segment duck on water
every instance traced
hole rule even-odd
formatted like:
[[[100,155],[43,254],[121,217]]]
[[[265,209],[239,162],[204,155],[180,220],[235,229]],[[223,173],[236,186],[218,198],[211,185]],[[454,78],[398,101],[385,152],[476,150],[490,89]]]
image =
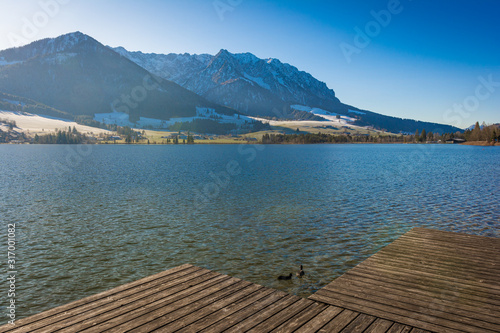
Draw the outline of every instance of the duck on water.
[[[278,278],[278,280],[291,280],[292,278],[292,273],[288,274],[290,275],[280,275]],[[300,265],[300,269],[296,274],[296,275],[298,278],[302,278],[305,274],[303,269],[303,265]]]

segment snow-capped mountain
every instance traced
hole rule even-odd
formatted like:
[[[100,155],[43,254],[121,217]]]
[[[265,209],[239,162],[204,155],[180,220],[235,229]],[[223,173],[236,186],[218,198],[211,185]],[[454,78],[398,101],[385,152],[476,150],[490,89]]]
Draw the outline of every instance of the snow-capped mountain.
[[[295,67],[275,59],[261,59],[250,53],[234,54],[222,49],[216,56],[206,55],[174,54],[162,55],[137,52],[129,52],[120,46],[114,50],[151,72],[167,80],[171,80],[192,91],[214,102],[232,107],[251,115],[260,116],[274,116],[287,114],[292,110],[288,107],[293,104],[299,104],[325,108],[333,111],[346,112],[346,110],[336,97],[334,91],[308,73],[299,70]]]
[[[0,91],[14,95],[29,98],[76,116],[92,116],[97,113],[122,112],[129,114],[132,122],[144,117],[167,120],[174,117],[191,117],[196,115],[197,107],[214,108],[218,113],[232,115],[236,111],[212,102],[172,82],[158,78],[137,64],[123,57],[94,39],[79,32],[75,32],[55,38],[43,39],[22,47],[0,51]]]
[[[394,132],[412,132],[424,129],[435,132],[456,132],[458,128],[451,126],[405,119],[383,115],[341,103],[331,88],[311,75],[277,59],[261,59],[250,53],[234,54],[222,49],[216,56],[204,54],[200,55],[182,54],[147,54],[139,52],[130,52],[121,47],[113,50],[151,72],[167,80],[171,80],[213,102],[231,107],[249,115],[310,120],[312,116],[316,120],[322,116],[303,110],[324,110],[331,115],[335,114],[350,119],[358,126],[369,126]],[[303,106],[297,109],[296,105]]]
[[[22,47],[0,51],[0,91],[33,100],[75,116],[93,116],[98,113],[122,112],[128,115],[132,124],[143,118],[166,120],[179,117],[196,117],[198,107],[213,109],[216,113],[235,117],[240,112],[253,116],[266,116],[270,117],[321,121],[326,117],[308,110],[324,110],[328,117],[349,117],[356,126],[369,126],[394,132],[414,132],[418,130],[452,132],[459,130],[455,127],[387,116],[353,107],[340,102],[332,89],[309,74],[276,59],[261,59],[250,53],[234,54],[222,49],[217,55],[163,54],[146,54],[139,52],[129,52],[122,48],[113,49],[103,45],[93,38],[79,32],[75,32],[55,38],[43,39]]]
[[[96,50],[105,51],[103,48],[99,48],[99,43],[92,38],[80,32],[76,32],[68,34],[56,38],[48,39],[44,39],[31,43],[29,47],[25,47],[13,48],[2,51],[2,56],[0,59],[2,59],[6,62],[13,62],[18,63],[35,57],[39,57],[51,54],[68,54],[73,48],[77,47],[81,48],[86,46],[89,50],[98,51]]]
[[[162,54],[145,54],[141,52],[129,52],[122,47],[118,47],[113,49],[113,50],[156,75],[168,80],[178,83],[183,81],[183,78],[188,77],[202,70],[206,67],[213,57],[213,56],[206,54],[199,55],[181,54],[170,54],[166,55]]]

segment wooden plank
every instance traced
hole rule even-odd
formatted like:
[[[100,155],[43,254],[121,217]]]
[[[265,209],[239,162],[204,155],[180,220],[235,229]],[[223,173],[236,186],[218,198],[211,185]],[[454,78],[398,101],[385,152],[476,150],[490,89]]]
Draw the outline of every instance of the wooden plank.
[[[197,318],[197,320],[184,328],[179,330],[179,332],[200,332],[210,326],[222,320],[225,322],[229,321],[228,317],[242,309],[253,304],[261,304],[264,308],[265,304],[262,300],[270,300],[270,302],[275,302],[272,298],[271,294],[279,294],[272,289],[262,287],[259,290],[241,299],[230,305],[220,309],[207,316]],[[281,297],[284,297],[285,293],[281,293]]]
[[[0,326],[0,332],[24,332],[32,330],[28,325],[32,324],[36,327],[36,322],[48,319],[47,322],[51,323],[58,316],[63,316],[67,313],[79,313],[83,306],[93,307],[97,304],[103,304],[101,303],[94,303],[100,301],[105,303],[108,302],[113,301],[114,297],[118,297],[120,293],[130,291],[136,292],[141,289],[147,288],[151,283],[155,284],[168,279],[179,274],[194,271],[202,269],[186,263],[186,265],[179,266],[157,274],[129,283],[120,286],[76,301],[51,309],[17,321],[15,327],[11,325],[6,325]]]
[[[274,328],[273,333],[282,333],[295,332],[299,328],[304,325],[328,307],[327,305],[314,302],[311,306],[310,306],[289,319],[275,329]]]
[[[265,299],[261,302],[258,302],[232,315],[202,331],[203,332],[212,332],[212,333],[224,331],[225,332],[233,332],[237,333],[246,331],[260,323],[276,313],[298,301],[300,298],[280,292],[276,292],[271,295],[271,297]]]
[[[397,322],[402,322],[413,327],[422,327],[431,331],[446,333],[463,333],[463,329],[452,328],[439,325],[441,323],[434,323],[432,317],[415,314],[405,310],[383,305],[377,305],[374,307],[373,303],[357,299],[356,298],[343,295],[332,294],[327,291],[322,289],[309,298],[317,301],[355,311],[367,313],[373,316]],[[471,333],[478,333],[482,330],[480,330]],[[455,322],[450,324],[457,326]]]
[[[485,247],[485,244],[479,245],[469,245],[461,243],[457,240],[455,242],[451,242],[445,241],[438,239],[429,240],[425,239],[417,238],[407,235],[402,235],[393,245],[403,244],[412,245],[424,248],[441,248],[445,252],[454,252],[458,253],[462,255],[468,255],[483,258],[488,261],[490,261],[498,257],[498,250],[490,247]]]
[[[389,299],[397,299],[394,295],[400,296],[406,299],[411,293],[412,297],[409,301],[415,300],[413,303],[422,306],[428,306],[435,309],[441,309],[446,308],[446,310],[457,315],[468,316],[472,314],[474,318],[493,323],[500,324],[500,312],[494,311],[490,308],[486,306],[482,307],[472,306],[467,304],[463,304],[460,297],[456,297],[446,298],[438,293],[420,293],[419,290],[410,288],[402,289],[398,288],[393,284],[388,284],[360,276],[353,277],[349,276],[344,276],[337,279],[335,284],[337,287],[341,286],[345,286],[344,279],[346,284],[351,284],[363,289],[368,293],[372,292],[376,295],[381,297],[385,296]]]
[[[499,250],[498,241],[495,241],[496,244],[479,241],[480,242],[472,242],[462,241],[458,238],[452,239],[441,238],[435,237],[426,237],[426,238],[413,235],[409,234],[405,234],[400,237],[395,243],[396,244],[403,242],[411,243],[415,244],[419,244],[424,247],[429,246],[443,247],[449,249],[446,251],[454,251],[458,244],[458,249],[467,249],[471,253],[490,253],[495,256],[497,256]]]
[[[169,290],[154,295],[150,298],[146,299],[142,302],[129,304],[104,313],[100,315],[85,320],[72,327],[73,329],[78,330],[88,329],[91,331],[102,331],[132,320],[146,312],[166,305],[174,302],[185,297],[221,282],[225,281],[229,278],[216,273],[209,273],[212,277],[209,279],[193,286],[184,286],[178,291],[172,294]]]
[[[417,251],[429,256],[434,255],[467,262],[476,263],[480,262],[478,258],[474,255],[475,253],[484,254],[485,252],[479,249],[474,252],[463,248],[458,244],[429,243],[424,241],[417,241],[413,239],[398,239],[381,250],[380,252],[398,251],[411,253]],[[498,263],[494,258],[498,256],[498,253],[493,253],[493,257],[484,258],[488,264],[496,265],[498,268]]]
[[[64,313],[64,316],[55,316],[42,321],[37,322],[36,329],[33,324],[27,327],[30,331],[34,331],[48,325],[53,329],[59,329],[79,323],[87,319],[94,321],[98,315],[112,311],[117,308],[124,310],[130,306],[135,307],[137,303],[147,299],[151,301],[155,300],[154,296],[172,294],[181,290],[185,289],[188,283],[195,283],[198,281],[206,281],[219,275],[211,271],[202,269],[173,280],[167,283],[163,283],[157,286],[152,286],[148,289],[132,290],[128,290],[133,294],[125,293],[120,293],[117,297],[107,301],[106,303],[96,302],[89,304],[89,310],[84,306],[68,312]]]
[[[221,275],[213,279],[188,289],[183,298],[178,295],[174,295],[170,297],[164,298],[152,303],[145,304],[117,317],[107,320],[99,325],[95,325],[87,330],[90,332],[100,332],[112,328],[119,331],[128,331],[156,318],[160,314],[164,314],[163,309],[172,312],[188,304],[190,304],[219,290],[234,284],[241,280]]]
[[[325,333],[338,333],[340,332],[352,322],[359,314],[360,313],[349,310],[344,310],[337,316],[333,319],[318,332]]]
[[[466,269],[445,265],[439,265],[439,263],[433,263],[420,259],[417,263],[416,259],[413,263],[411,258],[390,258],[382,256],[378,256],[375,258],[371,258],[369,264],[373,266],[380,265],[393,268],[393,270],[405,269],[412,270],[416,272],[425,272],[445,277],[453,277],[461,280],[478,283],[483,287],[488,287],[493,289],[498,294],[497,281],[497,274],[491,271],[487,272],[481,271],[480,270]]]
[[[177,320],[167,324],[166,321],[162,321],[161,329],[165,331],[177,331],[186,327],[196,322],[201,318],[205,318],[222,309],[226,310],[226,307],[243,299],[245,299],[252,295],[259,294],[258,290],[262,291],[263,287],[261,286],[249,283],[247,287],[234,292],[211,302],[198,309],[194,308],[195,307],[189,309],[190,311],[187,315],[183,316],[181,320]],[[172,318],[169,314],[168,320],[172,320]],[[197,301],[197,306],[200,305]]]
[[[34,332],[47,326],[54,326],[54,328],[61,328],[68,325],[72,322],[77,322],[88,317],[92,317],[98,312],[105,311],[109,306],[114,307],[120,302],[130,302],[137,298],[142,298],[149,293],[159,289],[166,288],[181,284],[185,279],[189,280],[193,277],[210,274],[210,271],[201,269],[193,266],[186,269],[180,270],[166,276],[156,275],[157,279],[142,279],[146,282],[140,286],[135,283],[127,285],[129,288],[122,286],[97,295],[95,295],[77,302],[80,306],[73,307],[74,303],[68,304],[68,308],[65,312],[63,306],[52,310],[46,311],[49,315],[39,316],[35,315],[40,320],[34,320],[24,321],[20,324],[16,323],[17,328],[8,332],[23,332],[27,331]],[[104,298],[96,297],[103,294]],[[170,282],[165,282],[172,278]]]
[[[465,233],[457,232],[453,232],[436,229],[420,228],[417,227],[411,230],[408,234],[413,236],[420,237],[433,240],[434,239],[448,239],[449,241],[454,243],[458,240],[461,242],[470,241],[475,243],[484,244],[490,246],[494,246],[498,250],[500,250],[500,239],[495,237],[489,237],[469,234]]]
[[[151,302],[156,301],[159,297],[163,297],[174,294],[186,289],[191,284],[198,283],[210,280],[219,276],[219,274],[205,270],[195,272],[187,277],[180,280],[185,282],[180,284],[178,279],[143,292],[135,293],[131,297],[119,298],[107,304],[97,308],[77,314],[63,320],[49,324],[51,330],[62,329],[74,325],[79,325],[83,328],[85,324],[91,325],[96,324],[99,319],[105,320],[105,318],[114,316],[126,311],[140,306],[141,302]],[[30,331],[34,332],[38,331],[29,327]],[[39,328],[44,331],[47,328]]]
[[[388,297],[389,294],[382,292],[377,292],[376,290],[358,286],[339,283],[323,289],[336,294],[336,296],[343,295],[355,298],[361,300],[366,304],[371,303],[370,306],[379,307],[382,305],[386,305],[392,308],[399,308],[398,313],[407,316],[411,314],[414,318],[421,315],[427,317],[430,322],[436,322],[443,320],[443,325],[453,328],[460,329],[460,324],[492,331],[496,331],[500,332],[500,325],[477,319],[473,317],[467,317],[472,314],[466,311],[462,313],[458,314],[452,312],[450,307],[435,306],[432,299],[429,299],[428,302],[420,302],[411,297],[406,296]],[[458,324],[452,326],[452,322]]]
[[[338,307],[330,306],[326,306],[328,307],[308,322],[298,329],[297,328],[296,333],[311,333],[319,331],[323,327],[334,318],[344,310]]]
[[[402,330],[401,333],[410,333],[410,332],[413,328],[413,327],[406,325],[405,326]]]
[[[212,287],[211,289],[204,291],[205,297],[201,298],[198,294],[195,298],[184,299],[180,304],[176,304],[176,307],[174,311],[172,306],[160,308],[141,317],[139,322],[135,321],[134,322],[135,329],[131,329],[132,325],[125,325],[129,332],[149,332],[160,329],[170,331],[175,331],[165,326],[172,326],[181,328],[188,323],[186,317],[194,312],[199,312],[198,310],[202,309],[209,305],[217,302],[251,285],[251,282],[241,281],[241,280],[229,286],[224,286],[224,285]],[[120,329],[120,325],[116,328]]]
[[[363,332],[366,333],[384,333],[388,331],[390,327],[394,324],[392,321],[386,320],[379,318],[378,318]]]
[[[438,280],[441,281],[446,281],[448,285],[455,286],[465,286],[466,288],[470,288],[479,293],[484,293],[488,294],[493,292],[493,293],[497,294],[498,290],[494,285],[470,280],[466,281],[449,276],[445,276],[433,273],[425,272],[421,271],[417,274],[413,271],[411,269],[399,268],[396,273],[404,273],[416,275],[420,277]],[[356,267],[368,268],[369,270],[374,269],[380,269],[391,272],[395,272],[395,270],[390,266],[378,263],[375,264],[370,262],[367,260]]]
[[[458,286],[447,283],[440,280],[418,277],[412,274],[383,270],[375,268],[367,269],[357,268],[346,273],[347,275],[368,277],[378,281],[380,281],[402,288],[413,288],[412,290],[419,290],[443,297],[456,298],[460,297],[461,302],[463,303],[482,308],[489,308],[496,313],[500,313],[500,304],[494,304],[494,301],[488,300],[489,294],[473,292],[466,286]]]
[[[486,297],[489,296],[489,288],[476,288],[476,286],[470,284],[469,281],[462,281],[457,284],[452,281],[450,281],[437,275],[425,274],[417,274],[412,272],[411,270],[405,269],[398,270],[393,267],[380,265],[374,265],[366,266],[358,266],[346,273],[346,275],[369,274],[373,274],[374,279],[383,278],[390,278],[396,281],[400,281],[406,283],[411,283],[419,285],[423,287],[430,287],[442,289],[452,292],[463,289],[467,291],[469,295],[482,295]]]
[[[426,333],[429,332],[421,329],[415,328],[414,328],[409,332],[412,333]]]
[[[467,250],[460,248],[460,246],[450,247],[439,247],[435,245],[425,246],[417,245],[406,242],[398,242],[390,245],[375,254],[372,258],[381,255],[389,255],[393,257],[410,257],[414,260],[421,260],[423,259],[457,267],[457,266],[466,269],[471,266],[484,272],[500,270],[500,264],[496,258],[490,254],[485,255],[483,259]]]
[[[406,332],[409,332],[412,328],[407,326],[403,324],[398,323],[394,323],[389,329],[386,333],[403,333],[406,329]]]
[[[415,276],[416,283],[412,284],[407,280],[411,278],[411,274],[402,275],[395,273],[387,273],[384,275],[377,275],[374,279],[382,281],[389,281],[393,280],[393,283],[400,285],[402,289],[412,285],[415,289],[426,290],[434,294],[435,297],[441,297],[447,294],[458,299],[464,300],[468,304],[480,307],[490,307],[494,310],[497,311],[499,307],[499,302],[491,297],[486,293],[478,292],[466,285],[462,285],[453,287],[452,285],[443,285],[442,281],[434,279],[423,279],[419,276]],[[350,276],[361,273],[359,270],[355,272],[349,273]],[[373,268],[370,272],[374,273]]]
[[[299,299],[298,301],[291,305],[285,308],[280,311],[253,328],[247,332],[269,332],[273,330],[279,326],[283,323],[315,303],[310,300],[304,299]]]
[[[444,316],[439,316],[439,313],[435,311],[425,311],[425,309],[409,305],[393,302],[393,304],[388,304],[380,303],[379,299],[372,298],[367,300],[350,295],[344,291],[333,291],[322,289],[317,293],[313,299],[320,300],[316,296],[323,296],[327,298],[322,301],[330,304],[347,308],[362,312],[371,314],[384,319],[402,322],[413,326],[436,331],[435,324],[456,331],[464,331],[474,333],[485,332],[493,332],[497,330],[486,329],[470,324],[470,320],[462,318],[458,319],[455,315],[451,320]]]
[[[341,331],[341,333],[359,333],[363,332],[374,322],[376,318],[365,314],[361,314],[349,324],[346,328]]]
[[[467,263],[462,263],[460,266],[447,260],[436,260],[436,256],[432,255],[432,256],[422,253],[410,256],[405,254],[405,252],[399,249],[394,252],[385,251],[379,252],[367,260],[373,261],[384,261],[389,263],[392,262],[396,265],[403,263],[408,264],[410,262],[424,267],[442,271],[458,270],[465,275],[466,273],[474,278],[479,275],[481,275],[485,278],[489,278],[496,282],[495,276],[497,278],[497,271],[494,266],[491,269],[483,260],[480,264],[478,263],[473,264],[469,262]]]
[[[391,248],[386,251],[380,252],[371,257],[373,258],[391,260],[397,259],[406,261],[407,262],[414,262],[416,261],[422,264],[428,263],[430,265],[441,265],[442,268],[447,268],[451,270],[458,269],[465,272],[479,274],[483,274],[487,276],[496,277],[500,274],[500,267],[497,268],[495,264],[489,265],[480,260],[476,262],[467,261],[458,259],[457,256],[450,256],[446,257],[435,254],[429,255],[431,254],[405,251],[400,249],[394,250]]]
[[[419,259],[414,259],[413,261],[400,259],[396,258],[388,259],[381,256],[375,256],[359,264],[357,267],[372,267],[377,266],[384,267],[389,270],[398,270],[412,271],[433,274],[432,276],[438,276],[447,280],[451,279],[455,281],[464,279],[468,281],[468,283],[483,287],[492,288],[497,293],[499,293],[498,286],[495,279],[488,279],[488,276],[484,277],[477,273],[469,272],[450,268],[446,266],[441,267],[434,265],[431,267],[426,266],[419,263]],[[457,276],[460,272],[462,276]]]

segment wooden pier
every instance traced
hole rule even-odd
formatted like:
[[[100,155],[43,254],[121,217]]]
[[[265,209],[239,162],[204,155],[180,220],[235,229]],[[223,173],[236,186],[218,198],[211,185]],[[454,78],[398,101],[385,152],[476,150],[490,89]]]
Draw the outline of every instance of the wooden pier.
[[[471,332],[500,332],[500,239],[475,236],[415,228],[315,294],[306,299],[191,265],[184,265],[17,321],[15,325],[0,326],[0,332],[152,332],[361,332],[370,333]]]
[[[435,332],[458,332],[483,333],[500,332],[500,239],[460,234],[419,228],[415,228],[322,289],[308,298],[321,302],[350,309],[374,316]]]

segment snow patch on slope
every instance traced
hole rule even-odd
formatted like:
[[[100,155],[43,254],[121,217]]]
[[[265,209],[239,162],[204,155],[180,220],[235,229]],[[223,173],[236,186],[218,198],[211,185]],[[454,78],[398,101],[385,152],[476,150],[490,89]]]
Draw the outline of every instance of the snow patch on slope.
[[[353,113],[361,115],[365,115],[366,113],[358,111],[352,110],[348,110],[349,113]]]
[[[102,129],[81,125],[73,121],[61,118],[52,117],[33,114],[22,112],[4,111],[0,110],[0,118],[15,121],[18,128],[19,128],[24,132],[28,132],[31,134],[46,134],[50,132],[54,132],[56,129],[61,130],[67,130],[69,126],[70,128],[76,127],[77,130],[82,133],[92,133],[96,134],[105,133],[110,133],[109,131]]]
[[[244,75],[245,78],[251,81],[252,81],[258,85],[265,89],[270,90],[270,88],[269,84],[265,83],[263,79],[259,77],[254,77],[245,72]]]
[[[327,111],[319,108],[313,108],[308,106],[298,105],[293,105],[292,104],[291,109],[301,111],[309,112],[325,119],[333,122],[340,123],[341,125],[345,125],[345,124],[354,122],[357,120],[356,119],[348,116],[342,115],[332,112]],[[337,118],[338,115],[341,118]]]
[[[25,105],[25,103],[15,100],[12,100],[4,98],[2,100],[11,104],[18,105],[20,105],[24,107]]]
[[[127,126],[132,127],[134,124],[129,120],[129,116],[127,113],[119,112],[114,112],[110,113],[98,113],[94,115],[94,120],[95,120],[102,123],[110,125]]]
[[[94,120],[98,121],[105,124],[141,128],[148,126],[158,129],[165,129],[174,124],[177,123],[191,122],[196,119],[205,119],[214,120],[223,123],[233,123],[239,125],[243,125],[245,121],[250,122],[254,121],[249,117],[241,115],[235,114],[231,116],[217,113],[214,108],[198,107],[196,109],[197,114],[193,117],[188,117],[172,118],[165,120],[151,118],[141,117],[137,123],[133,123],[130,121],[129,114],[121,112],[103,113],[94,114]]]
[[[6,61],[4,57],[0,57],[0,66],[4,66],[16,64],[24,62],[22,61]]]

